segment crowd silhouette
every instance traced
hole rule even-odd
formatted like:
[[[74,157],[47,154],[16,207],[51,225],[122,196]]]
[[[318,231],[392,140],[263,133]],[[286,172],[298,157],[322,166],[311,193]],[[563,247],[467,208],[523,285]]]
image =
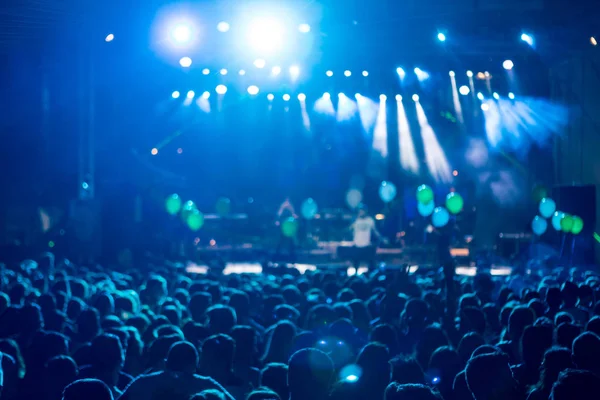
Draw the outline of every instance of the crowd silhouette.
[[[336,271],[320,270],[300,274],[296,269],[279,268],[259,275],[188,274],[180,264],[146,264],[130,269],[75,264],[46,253],[36,260],[0,266],[0,370],[1,398],[11,400],[350,400],[543,400],[600,399],[600,303],[596,303],[600,281],[597,274],[561,268],[499,278],[483,271],[472,277],[456,276],[452,263],[426,273],[409,276],[407,268],[381,268],[352,278]]]

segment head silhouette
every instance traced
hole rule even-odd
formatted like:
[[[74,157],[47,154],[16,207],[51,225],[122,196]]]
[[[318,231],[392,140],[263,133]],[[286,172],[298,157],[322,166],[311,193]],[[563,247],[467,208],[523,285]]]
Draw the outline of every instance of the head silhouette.
[[[66,387],[63,393],[62,400],[114,400],[111,391],[105,383],[96,379],[83,379],[74,382]]]
[[[570,400],[574,399],[581,400],[588,400],[597,399],[598,395],[600,392],[600,378],[595,374],[589,371],[568,369],[560,373],[558,380],[553,385],[551,393],[550,400]]]
[[[190,342],[181,341],[173,344],[169,350],[166,362],[166,369],[175,372],[183,372],[192,374],[195,373],[199,360],[198,353],[196,349]]]
[[[334,379],[335,373],[333,362],[327,354],[319,350],[313,349],[303,349],[293,354],[289,360],[288,373],[288,382],[291,400],[326,400]]]
[[[482,400],[505,399],[514,397],[517,384],[512,374],[508,356],[502,353],[492,353],[472,357],[467,364],[466,371],[466,380],[469,388],[475,400]]]

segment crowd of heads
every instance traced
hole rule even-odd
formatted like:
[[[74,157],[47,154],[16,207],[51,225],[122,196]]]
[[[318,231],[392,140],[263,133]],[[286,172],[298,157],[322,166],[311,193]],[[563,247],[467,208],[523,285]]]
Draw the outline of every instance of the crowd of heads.
[[[181,265],[165,262],[159,265],[148,263],[129,269],[96,265],[79,265],[45,254],[37,260],[27,260],[17,264],[0,264],[0,382],[2,399],[69,400],[189,400],[512,400],[569,400],[600,399],[600,305],[597,301],[600,279],[596,273],[561,268],[499,278],[481,271],[474,277],[456,276],[452,264],[422,274],[409,276],[406,268],[382,268],[351,278],[335,270],[322,269],[301,274],[295,269],[280,268],[277,273],[224,275],[215,272],[204,275],[188,274]]]

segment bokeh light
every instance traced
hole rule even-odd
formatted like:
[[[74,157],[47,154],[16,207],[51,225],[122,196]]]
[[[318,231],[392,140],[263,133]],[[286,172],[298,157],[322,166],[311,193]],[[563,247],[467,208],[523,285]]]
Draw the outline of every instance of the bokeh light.
[[[254,64],[255,67],[261,69],[265,67],[266,63],[267,62],[263,59],[256,59],[253,64]]]
[[[446,40],[446,36],[445,34],[440,32],[441,33],[438,33],[437,37],[440,42],[445,42]]]
[[[470,88],[468,86],[464,85],[459,88],[459,92],[460,94],[465,96],[469,94],[470,92]]]
[[[191,58],[186,56],[187,57],[183,57],[179,60],[179,64],[181,65],[181,67],[187,68],[191,66],[192,64],[192,60]]]
[[[210,74],[210,70],[208,68],[204,68],[202,71],[203,76],[204,75],[208,75]]]
[[[303,23],[299,25],[298,30],[302,33],[306,33],[310,32],[311,29],[310,25],[306,23]]]
[[[290,100],[290,95],[288,94],[284,94],[282,97],[285,102],[286,100],[286,102]]]
[[[195,94],[196,93],[192,90],[188,91],[186,98],[187,97],[189,99],[190,99],[194,98]]]
[[[180,96],[180,92],[178,91],[173,91],[172,94],[172,98],[174,99],[178,99]]]
[[[502,65],[505,70],[512,70],[514,66],[514,65],[513,61],[509,60],[505,60]]]
[[[230,30],[230,26],[228,22],[222,21],[218,23],[217,28],[218,31],[224,33],[229,31]]]
[[[351,76],[351,71],[349,70],[345,70],[344,72],[344,76],[349,77]]]
[[[111,33],[109,34],[105,37],[105,41],[108,42],[110,42],[114,40],[114,34]]]
[[[216,93],[220,94],[221,95],[225,94],[227,91],[227,87],[225,85],[221,84],[219,84],[216,88]]]
[[[329,70],[325,72],[327,73],[326,74],[328,77],[332,77],[333,75],[333,71]]]
[[[251,85],[247,88],[247,92],[251,95],[257,95],[259,92],[259,88],[255,85]]]
[[[151,150],[151,154],[153,155],[157,155],[158,153],[158,149],[156,148],[152,148]]]

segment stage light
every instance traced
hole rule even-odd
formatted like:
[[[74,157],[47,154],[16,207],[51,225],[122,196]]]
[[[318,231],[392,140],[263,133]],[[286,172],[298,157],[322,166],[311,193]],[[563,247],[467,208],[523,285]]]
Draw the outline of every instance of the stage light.
[[[248,87],[247,90],[250,95],[257,95],[259,92],[259,88],[257,86],[253,85],[252,85]]]
[[[494,99],[499,100],[500,98],[500,97],[498,93],[494,92],[493,95]]]
[[[401,79],[404,79],[405,76],[405,72],[403,68],[399,67],[396,70],[397,73]]]
[[[178,148],[177,151],[178,154],[182,154],[183,153],[183,149],[182,148]]]
[[[295,78],[299,76],[300,70],[298,66],[292,66],[289,68],[289,72],[292,77]]]
[[[173,40],[177,43],[182,44],[188,43],[191,39],[192,35],[192,30],[188,25],[182,24],[177,24],[171,32],[171,36]]]
[[[473,72],[469,70],[466,72],[467,77],[472,78],[473,76]]]
[[[105,38],[105,41],[108,42],[110,42],[114,40],[114,34],[110,33],[112,34],[108,34]]]
[[[438,33],[437,37],[440,42],[445,42],[446,40],[446,36],[445,34],[440,32],[441,33]]]
[[[379,97],[380,101],[385,101],[387,100],[387,96],[385,94],[381,94]]]
[[[311,29],[310,25],[306,23],[303,23],[299,25],[298,30],[302,33],[306,33],[310,32]]]
[[[345,96],[345,94],[341,92],[339,93],[338,94],[338,98],[341,98]]]
[[[422,82],[429,78],[429,74],[421,69],[417,67],[414,70],[414,72],[420,82]]]
[[[417,68],[414,68],[414,73],[417,74],[421,73],[422,71],[419,67],[415,67]]]
[[[192,63],[192,59],[189,57],[182,57],[179,61],[181,67],[186,68],[190,67]]]
[[[597,46],[598,43],[595,37],[593,36],[591,37],[590,38],[590,44],[593,46]]]
[[[419,100],[419,95],[415,94],[413,94],[412,99],[413,101],[418,102]]]
[[[264,59],[256,59],[254,62],[254,66],[257,68],[261,69],[265,67],[266,63]]]
[[[484,100],[484,95],[480,92],[478,93],[477,94],[477,98],[480,100]]]
[[[514,63],[510,60],[505,60],[502,65],[505,70],[512,70],[513,66],[514,68]]]
[[[351,76],[351,72],[350,70],[346,70],[345,69],[344,74],[346,77],[350,77]]]
[[[326,92],[325,92],[322,97],[327,100],[329,100],[331,97],[330,93]]]
[[[365,77],[367,77],[369,75],[368,71],[364,70],[366,71],[362,71],[362,75]]]
[[[225,94],[227,91],[227,87],[225,85],[221,84],[219,84],[216,88],[216,93],[220,94],[221,95]]]
[[[356,92],[355,97],[357,100],[361,98],[363,96],[359,93],[357,93]]]
[[[486,75],[482,72],[478,72],[476,78],[480,80],[484,80],[486,77]]]
[[[301,92],[298,96],[298,100],[302,102],[306,100],[306,95],[302,93]]]
[[[204,93],[203,91],[202,98],[204,99],[208,99],[210,97],[210,93],[209,91],[205,91]]]
[[[187,97],[189,99],[190,99],[194,98],[195,94],[196,93],[192,90],[188,91],[186,98]]]
[[[239,71],[239,75],[242,76],[244,76],[246,73],[246,71],[242,69]]]
[[[515,98],[515,97],[514,93],[510,92],[508,94],[508,98],[512,100],[516,99]]]
[[[457,170],[454,170],[453,172],[453,176],[455,176],[455,177],[459,175],[457,174],[459,174]]]
[[[528,45],[533,46],[534,42],[534,37],[528,34],[524,33],[521,36],[521,40],[527,43]]]
[[[174,99],[178,99],[180,96],[180,92],[178,91],[173,91],[172,94],[172,98]]]
[[[487,79],[488,78],[491,76],[489,72],[490,71],[485,71],[484,75]]]
[[[271,71],[272,75],[276,76],[280,74],[281,70],[281,67],[277,66],[273,66]]]
[[[267,98],[269,101],[273,101],[274,99],[274,95],[271,93],[270,92],[267,96]]]
[[[203,76],[204,75],[206,75],[210,74],[210,70],[208,68],[204,68],[202,71]]]
[[[157,155],[158,153],[158,149],[156,148],[152,148],[151,150],[151,154],[153,155]]]
[[[396,101],[402,101],[402,96],[398,94],[395,96]]]
[[[487,103],[483,103],[482,105],[481,103],[481,109],[484,111],[488,111],[489,109],[489,105]]]
[[[469,94],[470,92],[470,88],[468,86],[464,85],[459,88],[459,92],[460,94],[465,96]]]
[[[282,97],[285,102],[286,100],[286,102],[290,100],[290,95],[288,94],[284,94]]]
[[[349,382],[354,382],[358,381],[359,378],[355,375],[349,375],[344,379]]]
[[[248,38],[250,41],[250,45],[259,51],[267,51],[269,52],[278,50],[281,47],[284,30],[283,26],[277,21],[270,19],[260,18],[255,20],[251,23]]]
[[[227,75],[228,71],[228,70],[224,68],[220,70],[220,74],[223,75]]]
[[[222,21],[223,22],[219,22],[217,26],[217,30],[223,33],[228,32],[230,28],[230,26],[228,22]]]
[[[453,71],[449,71],[449,76],[451,77],[455,77],[455,72]]]
[[[329,70],[325,72],[327,73],[326,74],[328,77],[332,77],[333,75],[333,71]]]

